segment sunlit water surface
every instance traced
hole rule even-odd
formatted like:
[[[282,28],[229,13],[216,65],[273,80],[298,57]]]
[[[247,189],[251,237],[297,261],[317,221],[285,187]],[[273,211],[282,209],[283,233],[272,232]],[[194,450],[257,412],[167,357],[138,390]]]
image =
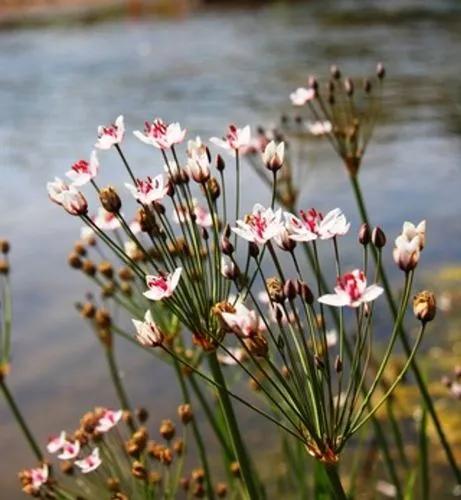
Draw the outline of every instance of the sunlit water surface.
[[[11,239],[15,318],[12,387],[41,440],[60,429],[74,427],[81,413],[96,404],[115,405],[114,397],[98,344],[72,307],[88,288],[85,280],[66,266],[66,254],[78,234],[79,224],[48,201],[44,187],[47,180],[66,171],[74,160],[88,155],[95,138],[96,126],[124,113],[129,130],[141,127],[144,120],[159,115],[170,121],[179,120],[194,134],[219,136],[230,121],[240,124],[272,121],[287,108],[287,96],[293,88],[305,82],[308,73],[325,74],[330,63],[339,63],[351,76],[373,71],[376,61],[385,62],[389,75],[385,92],[385,116],[366,159],[362,179],[372,213],[390,235],[396,234],[403,219],[428,219],[430,235],[425,258],[425,267],[461,259],[460,134],[461,16],[457,2],[436,2],[434,8],[417,8],[401,2],[387,3],[384,11],[370,3],[357,9],[339,1],[327,8],[323,2],[318,5],[209,12],[180,21],[150,22],[123,21],[86,27],[0,33],[0,162],[3,178],[0,186],[1,234]],[[304,204],[325,209],[342,206],[357,228],[357,216],[345,174],[328,146],[314,143],[305,168],[310,170],[303,187]],[[158,418],[171,415],[177,400],[170,372],[126,345],[120,355],[123,373],[133,401],[155,408]],[[0,498],[18,498],[15,474],[19,466],[31,464],[30,457],[4,406],[0,404]],[[125,149],[133,164],[146,173],[162,167],[155,153],[128,134]],[[114,152],[101,155],[103,179],[122,183],[123,172]],[[269,195],[249,168],[244,169],[245,182],[255,187],[244,201],[268,201]],[[248,439],[259,445],[264,442],[263,428],[256,426]]]

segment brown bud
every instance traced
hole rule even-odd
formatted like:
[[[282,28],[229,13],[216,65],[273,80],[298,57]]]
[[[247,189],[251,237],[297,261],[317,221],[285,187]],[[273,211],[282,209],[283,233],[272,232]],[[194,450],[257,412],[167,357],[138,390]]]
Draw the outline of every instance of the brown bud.
[[[87,252],[84,244],[77,242],[76,244],[75,242],[74,249],[75,253],[76,253],[81,256],[86,256]]]
[[[365,79],[364,82],[363,87],[366,94],[370,93],[372,89],[372,85],[369,79]]]
[[[123,281],[133,281],[134,278],[134,274],[132,270],[128,267],[124,267],[120,269],[118,273],[119,278]]]
[[[195,484],[193,488],[193,492],[192,493],[195,498],[203,498],[205,495],[205,489],[203,485],[203,484],[198,483],[200,484]]]
[[[0,274],[7,275],[9,272],[9,266],[8,262],[4,259],[0,259]]]
[[[149,416],[148,410],[146,408],[142,407],[136,409],[136,416],[139,422],[143,423],[147,421]]]
[[[223,171],[225,167],[225,163],[221,155],[219,153],[216,158],[216,166],[217,170],[221,172]]]
[[[335,369],[336,373],[341,373],[343,368],[343,364],[341,359],[338,355],[335,360]]]
[[[180,480],[180,484],[181,488],[185,491],[188,491],[190,486],[190,479],[187,477],[182,477]]]
[[[336,80],[339,80],[341,77],[341,73],[340,69],[335,65],[332,65],[330,69],[331,76]]]
[[[183,454],[185,446],[184,441],[180,438],[179,438],[175,440],[173,444],[173,450],[176,454],[176,455],[180,456]]]
[[[111,318],[110,314],[108,310],[103,308],[100,308],[96,310],[95,317],[96,324],[100,327],[106,328],[110,326],[111,324]]]
[[[249,242],[249,253],[251,257],[256,259],[258,257],[259,253],[259,248],[257,244],[253,242]]]
[[[70,266],[71,267],[75,269],[79,269],[81,268],[83,264],[81,259],[79,255],[75,252],[71,252],[68,257],[68,263]]]
[[[285,283],[283,288],[285,297],[290,301],[294,300],[297,294],[297,289],[296,285],[294,281],[290,279],[287,279]]]
[[[361,245],[366,246],[370,243],[371,239],[371,234],[369,225],[367,223],[363,223],[360,227],[358,236],[358,240]]]
[[[164,465],[169,466],[173,461],[173,455],[171,449],[165,447],[161,454],[160,460]]]
[[[386,237],[384,233],[381,228],[378,226],[373,229],[372,233],[371,240],[374,246],[379,249],[384,247],[386,243]]]
[[[216,485],[216,494],[219,498],[223,498],[226,497],[228,489],[226,483],[221,482]]]
[[[167,419],[166,419],[161,422],[161,423],[159,431],[163,438],[167,440],[171,440],[174,437],[175,433],[175,427],[172,421]]]
[[[273,277],[266,280],[266,285],[269,297],[272,302],[277,303],[283,303],[285,299],[284,291],[283,286],[280,280],[274,277]]]
[[[308,285],[304,282],[298,281],[297,284],[297,289],[298,293],[301,297],[307,304],[312,305],[314,301],[314,297],[312,292]]]
[[[157,471],[151,471],[149,474],[148,479],[150,484],[155,485],[156,485],[160,484],[162,477],[161,479],[161,474]]]
[[[125,450],[128,455],[132,457],[139,457],[139,456],[141,452],[140,447],[135,442],[130,439],[126,442],[125,443]]]
[[[207,183],[207,187],[210,194],[212,200],[214,201],[218,199],[221,193],[220,185],[215,177],[211,177],[208,181]]]
[[[96,268],[95,264],[90,260],[88,259],[84,261],[83,260],[83,265],[82,269],[85,274],[92,277],[96,274]]]
[[[110,213],[115,214],[119,212],[121,207],[121,200],[117,192],[113,186],[109,186],[100,190],[99,196],[101,204],[106,211]]]
[[[240,467],[239,463],[235,461],[236,462],[232,462],[230,466],[230,471],[234,477],[240,477]]]
[[[243,339],[244,344],[248,350],[253,356],[258,357],[266,358],[268,354],[268,343],[265,337],[261,334],[258,334],[251,337]]]
[[[102,344],[108,348],[112,348],[112,333],[110,329],[108,328],[99,328],[97,332],[98,337]]]
[[[146,428],[145,427],[141,427],[135,432],[134,432],[131,438],[132,441],[137,444],[139,448],[143,451],[147,443],[148,439],[148,432]]]
[[[10,242],[4,239],[0,239],[0,252],[4,254],[8,254],[10,250]]]
[[[192,420],[193,416],[193,414],[192,409],[190,404],[183,404],[178,407],[177,413],[183,424],[187,424]]]
[[[143,464],[139,461],[135,460],[132,464],[131,472],[134,477],[141,480],[146,480],[147,478],[147,471]]]
[[[149,211],[142,207],[137,210],[135,219],[139,224],[143,232],[150,232],[148,233],[158,234],[158,227],[156,223],[153,214]]]
[[[74,471],[73,463],[70,461],[62,461],[60,464],[60,469],[63,474],[68,475],[73,475]]]
[[[222,235],[221,242],[221,250],[224,255],[226,255],[231,256],[234,251],[234,247],[233,245],[227,237],[223,236]]]
[[[429,322],[433,320],[436,314],[436,300],[435,295],[431,292],[426,290],[419,293],[414,297],[413,302],[413,309],[415,317],[424,323]]]
[[[316,77],[311,75],[311,76],[308,77],[308,87],[313,89],[317,91],[319,86],[318,83],[318,79],[317,81]]]
[[[192,471],[191,476],[193,481],[199,483],[203,483],[203,482],[205,478],[205,473],[203,469],[201,468],[197,468]]]
[[[107,261],[103,261],[99,263],[98,268],[99,273],[109,279],[112,279],[113,275],[113,267],[111,263]]]
[[[106,481],[107,487],[110,492],[116,493],[120,491],[120,481],[116,478],[112,477],[108,477]]]

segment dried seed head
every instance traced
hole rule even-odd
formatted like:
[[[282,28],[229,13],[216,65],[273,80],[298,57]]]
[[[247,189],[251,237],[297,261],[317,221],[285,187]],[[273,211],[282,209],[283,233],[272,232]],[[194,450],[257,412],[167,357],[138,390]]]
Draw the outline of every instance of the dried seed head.
[[[174,437],[175,433],[175,427],[172,421],[168,419],[164,419],[161,423],[159,431],[163,438],[167,440],[171,440]]]
[[[285,299],[284,291],[283,286],[280,280],[275,277],[273,277],[266,280],[266,285],[269,297],[272,302],[277,303],[283,303]]]
[[[171,464],[173,461],[173,454],[170,448],[165,448],[162,452],[160,459],[161,463],[162,463],[167,466],[171,465]]]
[[[183,454],[185,446],[184,441],[180,438],[179,438],[175,440],[173,444],[173,451],[174,451],[176,455],[180,456]]]
[[[96,307],[90,302],[86,302],[81,306],[80,311],[80,313],[83,317],[91,319],[95,317]]]
[[[99,196],[101,204],[106,211],[113,214],[117,214],[120,210],[122,204],[119,196],[116,190],[113,186],[109,186],[100,190]]]
[[[0,252],[4,254],[8,254],[10,250],[10,245],[9,241],[4,239],[0,239]]]
[[[142,480],[146,480],[147,478],[147,471],[143,464],[139,461],[135,460],[132,464],[131,471],[132,475],[136,478]]]
[[[69,254],[68,259],[68,263],[72,268],[77,269],[81,269],[83,264],[81,259],[79,255],[75,252],[74,251]]]
[[[76,242],[78,243],[75,243],[74,248],[75,253],[76,253],[81,256],[86,256],[87,252],[85,245],[80,242]]]
[[[131,440],[126,441],[125,444],[125,450],[128,455],[132,457],[139,457],[141,451],[139,447],[135,442],[130,439]]]
[[[386,238],[385,234],[379,226],[378,226],[373,229],[372,233],[371,240],[374,246],[379,249],[384,247],[386,243]]]
[[[415,317],[424,323],[429,322],[433,320],[436,314],[437,307],[436,306],[436,299],[434,293],[425,290],[419,293],[414,297],[413,302],[413,309]]]
[[[251,354],[256,357],[266,358],[268,354],[268,343],[265,337],[261,334],[257,334],[249,338],[242,339],[246,347]]]
[[[183,404],[179,406],[178,407],[177,413],[183,424],[187,424],[192,420],[193,416],[192,408],[190,404]]]
[[[96,273],[96,267],[94,263],[90,260],[88,259],[84,261],[83,260],[83,264],[82,269],[85,274],[91,277],[93,277]]]
[[[131,438],[132,441],[143,451],[147,444],[148,438],[148,432],[146,428],[147,427],[141,427],[136,431],[134,432]]]
[[[96,310],[95,317],[95,321],[98,326],[104,328],[108,328],[111,324],[111,318],[110,314],[108,310],[103,308],[99,308]]]
[[[226,483],[221,482],[216,485],[216,494],[219,498],[223,498],[227,496],[228,489]]]
[[[123,281],[133,281],[135,276],[133,271],[128,267],[122,267],[118,272],[118,274],[119,278]]]
[[[205,478],[205,474],[204,469],[200,468],[197,468],[193,470],[191,474],[192,480],[197,483],[203,483],[203,482]]]
[[[107,261],[101,261],[98,266],[98,269],[99,273],[109,279],[112,279],[114,274],[113,267],[111,263]]]
[[[106,298],[111,297],[114,295],[116,288],[115,284],[114,282],[111,282],[104,284],[101,291],[102,297]]]
[[[154,216],[151,211],[147,210],[143,207],[142,207],[137,210],[135,219],[139,224],[143,232],[153,233],[153,235],[158,235],[158,227],[155,221]]]

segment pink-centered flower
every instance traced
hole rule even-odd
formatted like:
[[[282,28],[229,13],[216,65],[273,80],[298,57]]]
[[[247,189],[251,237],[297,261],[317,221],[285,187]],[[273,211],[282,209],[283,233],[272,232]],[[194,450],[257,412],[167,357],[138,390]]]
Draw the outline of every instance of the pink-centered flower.
[[[104,231],[110,231],[115,230],[121,227],[121,224],[117,218],[114,214],[107,211],[102,207],[99,207],[98,212],[94,220],[95,225],[100,229]]]
[[[40,467],[34,468],[28,470],[30,478],[30,485],[32,488],[34,493],[38,493],[41,487],[47,483],[49,476],[49,470],[48,465],[44,464]]]
[[[286,228],[292,240],[305,242],[312,241],[318,238],[323,240],[345,235],[348,231],[350,227],[350,223],[348,223],[342,211],[338,207],[328,212],[325,216],[316,210],[312,209],[305,211],[301,210],[299,218],[288,212],[285,213],[286,224]]]
[[[157,118],[152,122],[145,122],[144,132],[136,131],[133,133],[138,139],[145,143],[153,146],[159,149],[163,150],[171,148],[174,145],[180,143],[184,140],[186,133],[186,129],[181,129],[180,124],[176,123],[167,124],[161,119]]]
[[[365,303],[373,301],[379,297],[383,293],[383,289],[379,286],[374,284],[367,287],[367,280],[363,271],[356,269],[349,273],[344,274],[337,279],[337,285],[335,288],[335,294],[327,294],[318,298],[319,302],[327,305],[339,307],[347,306],[355,308]]]
[[[113,146],[121,143],[124,137],[125,131],[124,120],[121,114],[115,121],[114,123],[106,126],[100,126],[98,129],[98,138],[95,147],[102,150],[108,150]]]
[[[78,440],[74,441],[68,441],[66,440],[61,448],[60,453],[58,456],[59,459],[64,460],[70,460],[75,459],[78,455],[80,451],[80,443]]]
[[[82,473],[86,474],[95,470],[101,465],[102,461],[100,457],[99,448],[96,447],[88,456],[83,459],[75,461],[75,465],[76,465],[80,468]]]
[[[211,137],[210,141],[216,145],[224,149],[232,151],[238,151],[243,148],[243,149],[248,148],[251,144],[251,130],[249,125],[246,126],[240,129],[235,126],[236,125],[231,124],[226,135],[223,139],[215,137]]]
[[[92,179],[96,177],[99,167],[99,162],[97,156],[96,151],[92,151],[89,161],[84,160],[80,160],[73,164],[70,170],[65,174],[71,180],[73,185],[79,187],[84,185],[88,183]]]
[[[144,205],[149,205],[155,202],[161,201],[165,196],[167,192],[167,188],[164,181],[164,176],[161,174],[154,178],[148,177],[145,180],[137,179],[135,186],[129,183],[125,183],[126,188],[130,191],[134,198]]]
[[[235,306],[235,313],[225,312],[221,312],[221,317],[231,330],[237,335],[243,338],[250,338],[255,336],[262,331],[260,318],[256,311],[249,309],[241,303],[237,303]]]
[[[56,453],[61,450],[67,441],[66,439],[66,435],[65,431],[62,431],[59,435],[51,438],[49,440],[46,447],[48,452],[52,454]]]
[[[178,284],[182,270],[181,266],[172,273],[158,276],[152,275],[146,275],[146,282],[149,291],[144,292],[144,296],[150,300],[157,301],[170,297],[173,293]]]
[[[60,203],[65,210],[70,214],[75,216],[86,215],[88,211],[88,204],[86,199],[83,194],[72,186],[69,186],[68,190],[63,191],[60,197]]]
[[[192,211],[195,223],[201,227],[207,228],[213,226],[213,221],[212,216],[209,211],[204,208],[198,204],[198,201],[194,198],[192,201]],[[189,207],[185,206],[178,206],[176,210],[173,211],[172,217],[174,222],[178,224],[183,223],[190,220],[190,212]]]
[[[105,433],[112,429],[112,428],[116,426],[121,419],[124,411],[120,410],[116,411],[108,409],[105,409],[102,415],[99,419],[97,424],[95,428],[96,432]]]
[[[294,106],[303,106],[309,101],[313,100],[316,94],[314,89],[308,89],[300,87],[290,94],[290,100]]]
[[[253,208],[252,213],[247,215],[244,220],[236,220],[237,227],[233,227],[232,231],[238,235],[251,242],[258,244],[264,244],[273,238],[277,237],[281,232],[283,230],[284,226],[281,220],[282,214],[280,209],[274,212],[271,208],[265,208],[259,204],[255,204]]]
[[[164,335],[157,325],[154,321],[150,309],[145,314],[144,321],[140,321],[135,319],[131,319],[136,329],[137,334],[136,337],[137,341],[142,345],[146,347],[156,347],[162,345],[164,339]]]

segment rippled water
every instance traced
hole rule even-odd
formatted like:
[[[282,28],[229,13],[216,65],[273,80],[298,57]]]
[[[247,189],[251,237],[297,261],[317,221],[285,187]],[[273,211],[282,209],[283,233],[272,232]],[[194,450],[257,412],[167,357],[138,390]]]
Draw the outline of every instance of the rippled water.
[[[14,356],[11,383],[41,439],[62,427],[72,427],[83,410],[96,404],[112,404],[113,396],[96,341],[75,314],[72,305],[86,290],[86,282],[66,266],[66,257],[80,226],[47,201],[44,184],[53,175],[61,175],[75,159],[89,155],[97,126],[123,112],[129,128],[140,128],[144,119],[159,116],[183,122],[192,132],[207,137],[221,133],[229,121],[255,124],[276,118],[287,106],[287,93],[306,80],[307,73],[325,74],[330,63],[338,63],[353,76],[372,71],[377,60],[388,66],[385,115],[366,160],[361,179],[368,194],[370,210],[390,234],[395,233],[403,218],[414,220],[428,217],[431,240],[425,255],[427,265],[461,259],[460,135],[461,129],[460,84],[461,14],[458,2],[411,3],[399,1],[368,3],[336,2],[288,7],[282,5],[255,10],[209,11],[178,22],[127,21],[83,27],[0,33],[0,165],[3,177],[0,186],[1,234],[12,240],[15,313]],[[347,181],[335,156],[326,145],[312,150],[303,195],[307,206],[340,206],[357,221]],[[168,372],[126,346],[122,356],[124,375],[134,402],[163,401],[164,414],[173,407]],[[30,463],[27,451],[4,407],[0,405],[0,472],[1,498],[17,498],[15,472],[21,465]],[[129,137],[125,150],[134,164],[148,166],[155,163],[151,151]],[[103,178],[121,180],[121,168],[114,153],[103,155]],[[249,168],[245,174],[248,183],[256,180]],[[252,439],[260,443],[262,437],[256,432]],[[269,195],[261,188],[260,197]]]

